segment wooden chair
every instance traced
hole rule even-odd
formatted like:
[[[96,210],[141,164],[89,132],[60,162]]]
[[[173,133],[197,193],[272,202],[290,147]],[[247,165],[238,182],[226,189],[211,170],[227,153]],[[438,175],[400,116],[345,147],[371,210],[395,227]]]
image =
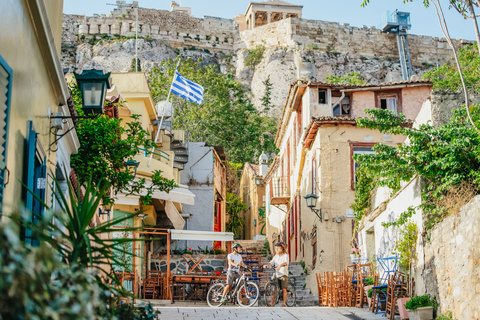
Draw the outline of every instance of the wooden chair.
[[[408,297],[408,293],[409,289],[410,281],[414,281],[409,279],[408,275],[402,273],[397,270],[394,274],[390,279],[388,284],[387,293],[387,298],[385,312],[385,316],[392,320],[394,319],[396,307],[396,302],[399,298]]]
[[[156,293],[156,289],[157,285],[156,280],[151,278],[147,278],[144,280],[143,289],[143,297],[145,300],[147,295],[148,295],[152,298],[150,299],[154,299],[157,297]]]
[[[319,306],[323,306],[323,300],[322,302],[324,287],[323,289],[322,277],[320,273],[316,273],[317,286],[318,292],[318,304]]]

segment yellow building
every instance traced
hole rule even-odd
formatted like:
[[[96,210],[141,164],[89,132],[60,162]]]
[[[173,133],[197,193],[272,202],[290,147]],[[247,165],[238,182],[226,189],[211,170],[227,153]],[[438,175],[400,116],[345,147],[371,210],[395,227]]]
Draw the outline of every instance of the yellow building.
[[[61,46],[63,0],[18,0],[14,1],[2,1],[0,16],[0,28],[2,32],[0,39],[0,91],[2,95],[0,102],[0,200],[3,200],[3,212],[8,214],[24,204],[28,209],[41,214],[42,208],[32,194],[24,189],[22,182],[49,205],[54,206],[53,195],[53,178],[60,172],[60,180],[67,186],[70,176],[70,154],[78,150],[79,143],[74,129],[55,143],[57,137],[73,125],[72,120],[62,123],[50,118],[52,114],[70,117],[70,108],[74,108],[64,76],[59,57]],[[62,160],[57,164],[57,157]]]
[[[265,187],[262,181],[262,177],[260,173],[260,167],[261,166],[249,163],[245,163],[240,181],[239,196],[247,206],[247,208],[241,215],[245,222],[243,234],[243,240],[262,240],[266,237],[265,200]]]

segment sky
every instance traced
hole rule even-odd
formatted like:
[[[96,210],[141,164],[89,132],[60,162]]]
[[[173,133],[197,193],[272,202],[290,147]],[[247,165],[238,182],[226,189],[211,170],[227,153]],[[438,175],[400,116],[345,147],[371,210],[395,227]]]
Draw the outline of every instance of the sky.
[[[360,8],[361,0],[286,0],[291,3],[303,5],[303,18],[308,19],[345,23],[358,27],[365,25],[379,27],[382,19],[382,15],[385,11],[397,9],[411,13],[411,19],[412,29],[408,32],[413,34],[443,37],[435,11],[434,7],[424,8],[422,0],[415,0],[411,3],[404,4],[402,0],[371,0],[369,5],[364,8]],[[241,13],[245,13],[250,0],[182,0],[182,6],[192,8],[192,13],[195,17],[212,16],[226,18],[232,18]],[[95,14],[108,14],[115,6],[107,5],[107,3],[115,4],[115,0],[64,0],[64,13],[73,14],[85,14],[89,16]],[[474,40],[475,36],[472,19],[464,20],[454,9],[448,10],[447,0],[443,0],[445,15],[450,33],[452,37],[461,39]],[[139,0],[139,7],[166,10],[170,10],[170,0]],[[256,0],[253,2],[260,2],[263,0]],[[132,0],[127,0],[128,4]]]

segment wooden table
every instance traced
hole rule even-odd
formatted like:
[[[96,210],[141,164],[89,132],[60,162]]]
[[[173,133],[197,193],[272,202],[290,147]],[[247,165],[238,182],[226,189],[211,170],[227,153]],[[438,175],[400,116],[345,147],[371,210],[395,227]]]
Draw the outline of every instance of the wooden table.
[[[202,300],[203,296],[201,294],[202,289],[202,285],[205,286],[210,284],[212,280],[217,278],[213,276],[201,275],[186,274],[188,275],[174,275],[172,278],[173,283],[190,284],[192,289],[192,291],[188,298],[191,300]],[[172,303],[174,303],[173,294],[172,296]]]

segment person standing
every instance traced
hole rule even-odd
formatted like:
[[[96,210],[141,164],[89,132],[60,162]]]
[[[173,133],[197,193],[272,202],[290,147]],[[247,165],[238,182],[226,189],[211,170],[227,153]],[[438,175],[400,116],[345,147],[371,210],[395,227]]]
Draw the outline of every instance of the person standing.
[[[287,297],[288,271],[289,257],[286,251],[286,245],[282,242],[278,242],[275,246],[275,255],[273,258],[268,264],[263,266],[265,268],[273,266],[277,268],[275,271],[278,283],[283,293],[283,302],[282,307],[286,307]],[[276,297],[272,297],[271,306],[273,306]]]

